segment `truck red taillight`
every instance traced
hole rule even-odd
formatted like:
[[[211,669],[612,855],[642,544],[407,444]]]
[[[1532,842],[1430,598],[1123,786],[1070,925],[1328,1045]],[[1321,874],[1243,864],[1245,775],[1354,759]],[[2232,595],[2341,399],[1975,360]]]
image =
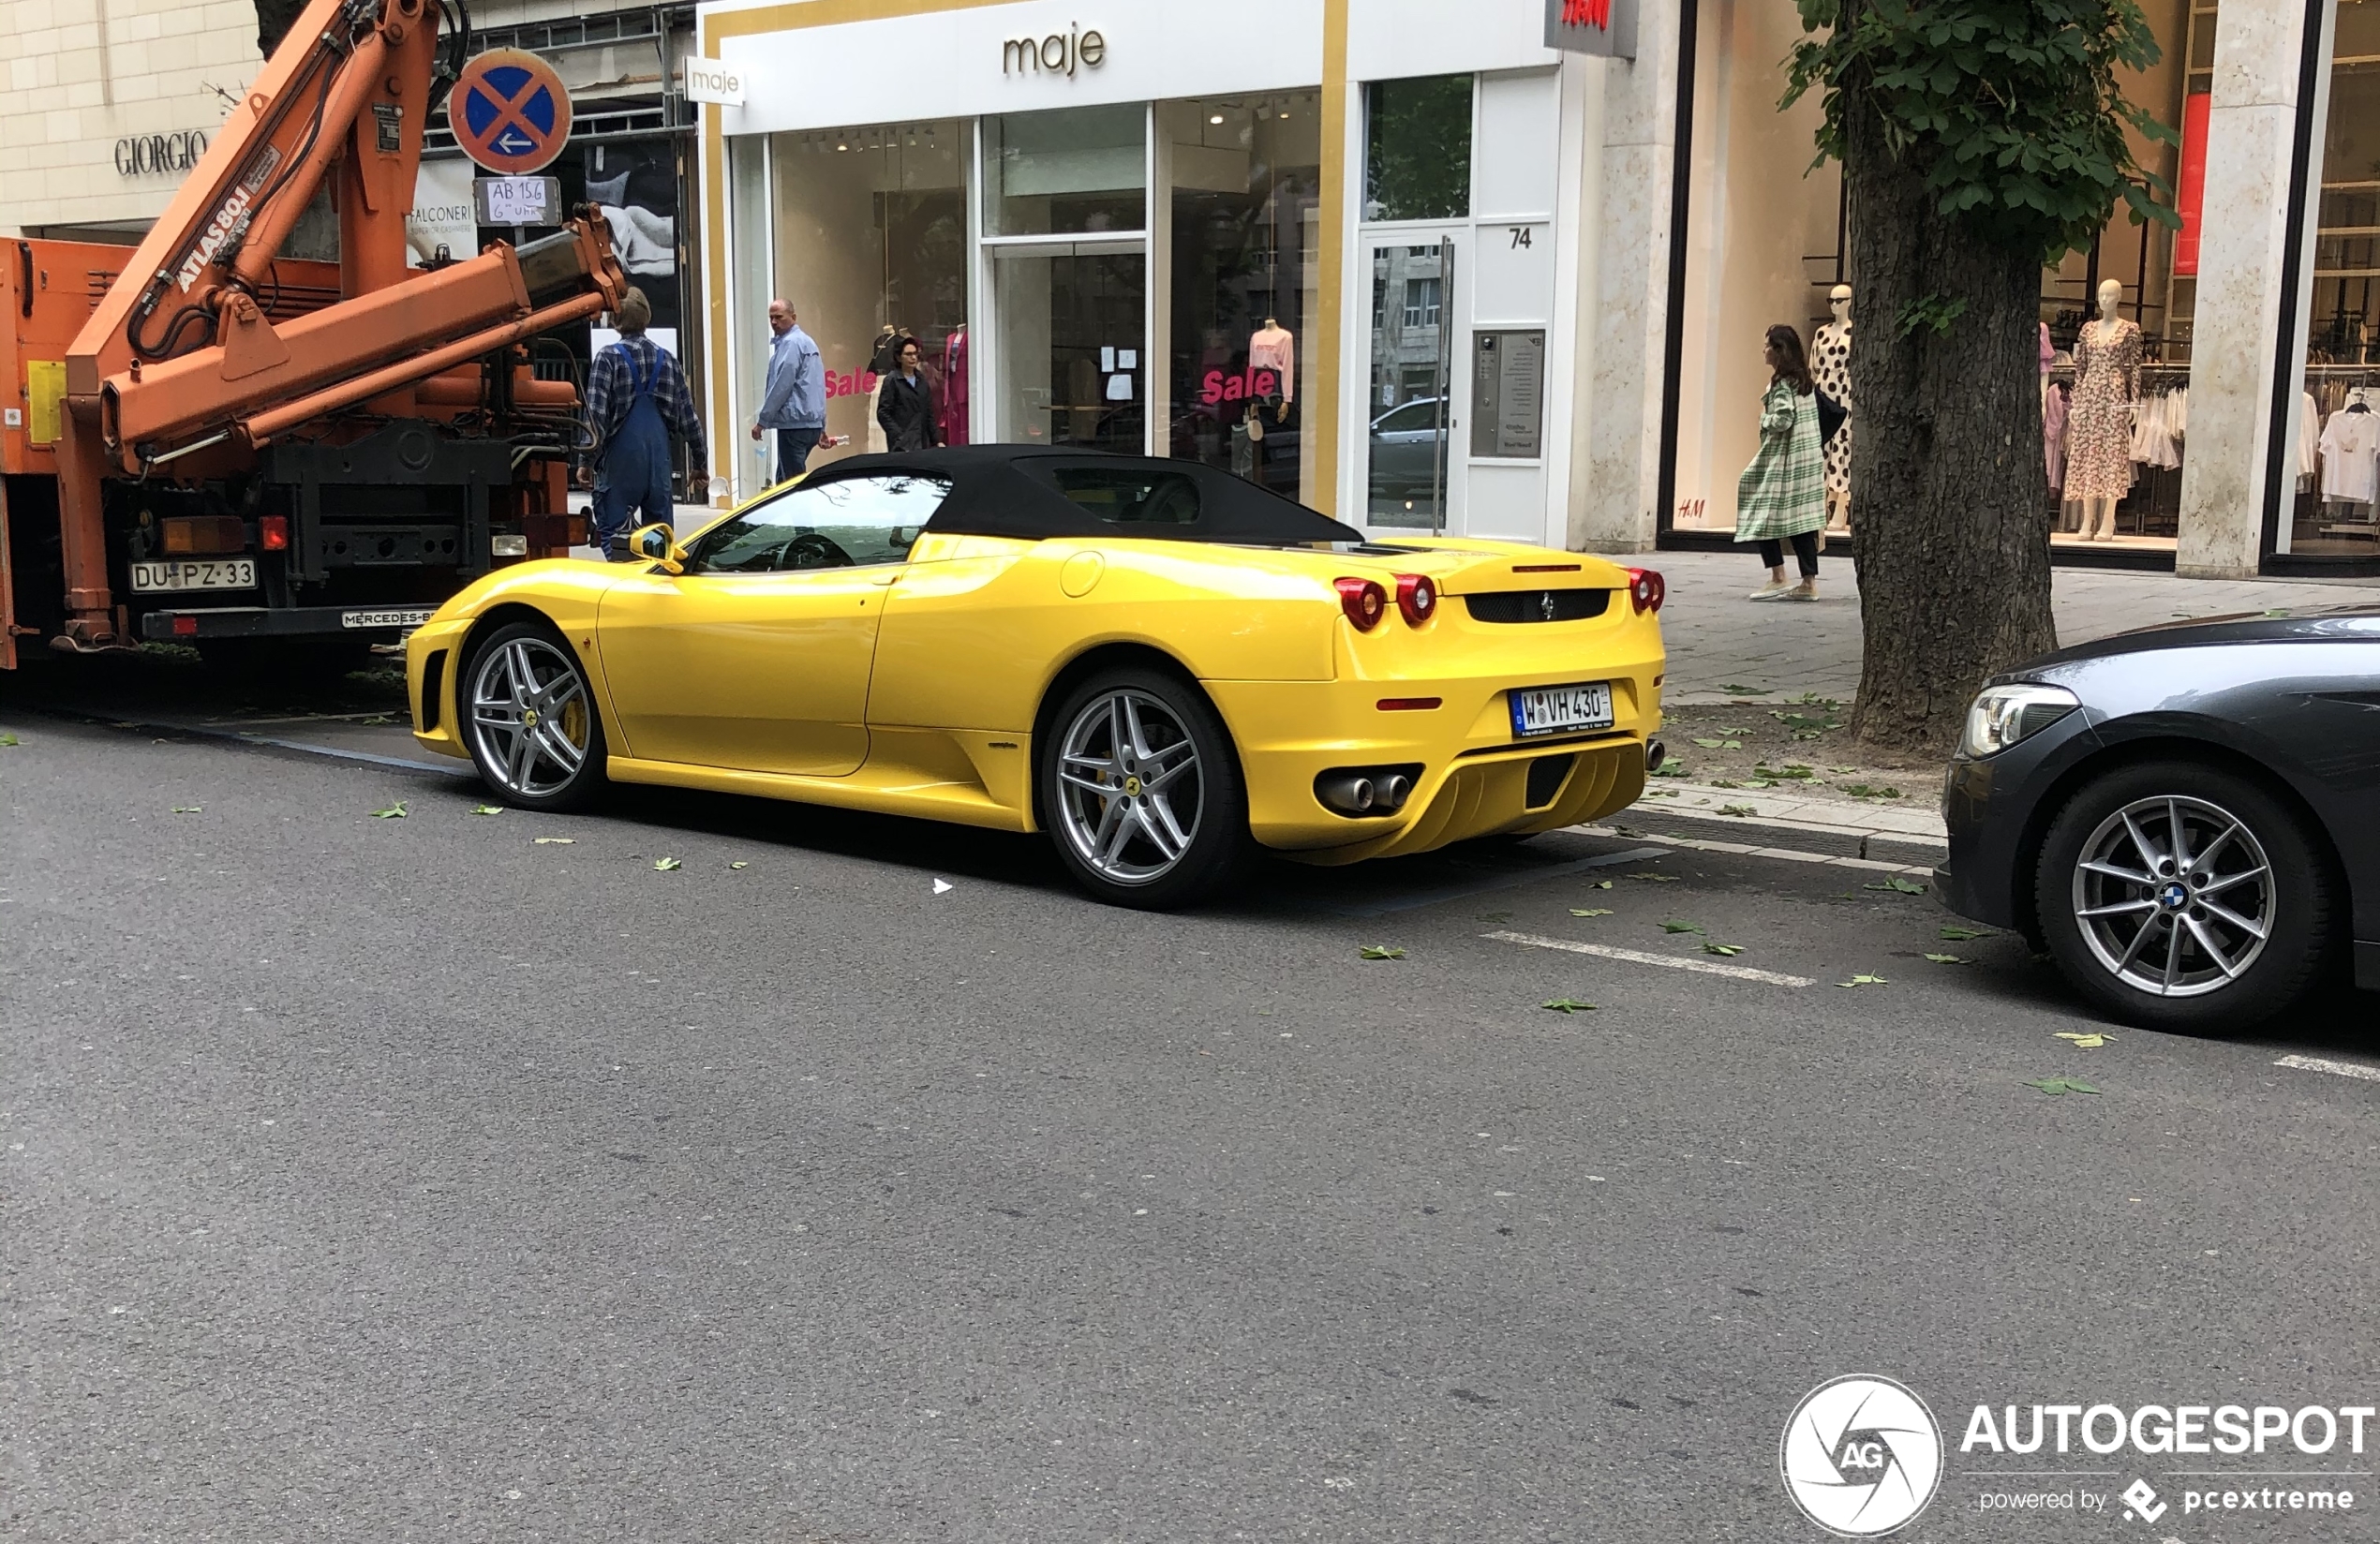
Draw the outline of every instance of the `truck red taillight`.
[[[1629,592],[1633,610],[1639,614],[1659,611],[1665,600],[1666,585],[1663,577],[1657,570],[1630,568],[1626,571],[1629,579]]]
[[[1388,597],[1385,588],[1376,581],[1354,577],[1340,577],[1333,582],[1342,601],[1343,611],[1359,631],[1368,631],[1379,623],[1388,606]]]
[[[1438,598],[1434,582],[1425,575],[1399,574],[1396,578],[1398,609],[1409,626],[1419,627],[1434,616]]]
[[[260,546],[264,551],[285,551],[290,547],[288,517],[280,515],[266,515],[260,518],[259,525]]]

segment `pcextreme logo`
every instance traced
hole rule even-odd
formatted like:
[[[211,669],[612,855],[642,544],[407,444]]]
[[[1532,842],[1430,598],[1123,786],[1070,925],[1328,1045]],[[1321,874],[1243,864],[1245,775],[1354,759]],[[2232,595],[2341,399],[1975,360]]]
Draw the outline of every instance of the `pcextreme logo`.
[[[1790,1417],[1779,1447],[1779,1466],[1788,1494],[1811,1522],[1842,1537],[1868,1537],[1892,1533],[1918,1516],[1933,1498],[1941,1476],[1943,1447],[1940,1429],[1927,1406],[1911,1389],[1889,1378],[1853,1373],[1831,1380],[1807,1394]]]

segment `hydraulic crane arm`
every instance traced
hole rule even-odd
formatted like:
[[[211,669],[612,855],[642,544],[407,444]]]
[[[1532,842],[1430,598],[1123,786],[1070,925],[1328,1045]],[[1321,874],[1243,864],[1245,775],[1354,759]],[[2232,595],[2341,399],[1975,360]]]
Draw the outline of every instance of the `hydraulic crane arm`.
[[[435,0],[312,0],[67,352],[67,431],[60,445],[60,514],[69,616],[61,646],[85,649],[114,645],[102,512],[101,481],[114,475],[146,476],[217,445],[243,452],[300,429],[313,418],[371,402],[550,328],[617,306],[626,288],[600,215],[572,220],[561,232],[516,250],[499,244],[473,259],[421,273],[407,268],[405,236],[438,61],[439,16]],[[275,327],[261,304],[280,245],[328,178],[339,207],[341,302]]]

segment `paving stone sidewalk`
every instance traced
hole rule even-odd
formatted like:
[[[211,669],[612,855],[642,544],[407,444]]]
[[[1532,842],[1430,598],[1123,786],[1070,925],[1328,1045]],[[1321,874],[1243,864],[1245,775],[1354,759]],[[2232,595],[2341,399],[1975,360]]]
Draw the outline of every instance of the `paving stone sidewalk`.
[[[1831,557],[1822,560],[1819,602],[1751,602],[1746,597],[1765,577],[1756,558],[1738,554],[1668,552],[1639,559],[1661,570],[1670,586],[1662,616],[1670,658],[1665,701],[1685,705],[1729,701],[1728,687],[1748,687],[1779,694],[1813,693],[1848,700],[1858,686],[1862,646],[1857,593],[1851,561]],[[2073,644],[2158,622],[2283,606],[2339,603],[2380,598],[2380,581],[2190,580],[2161,573],[2069,568],[2055,570],[2053,601],[2060,643]]]

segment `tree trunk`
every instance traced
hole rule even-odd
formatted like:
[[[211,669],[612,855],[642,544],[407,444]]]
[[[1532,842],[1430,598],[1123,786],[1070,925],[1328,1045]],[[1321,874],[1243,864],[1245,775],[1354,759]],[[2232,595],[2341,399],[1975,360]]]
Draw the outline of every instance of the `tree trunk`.
[[[1940,754],[1950,750],[1981,680],[2055,646],[2038,365],[2038,265],[2031,258],[1986,242],[1964,221],[1941,217],[1918,169],[1891,156],[1877,122],[1847,86],[1844,157],[1857,313],[1851,364],[1856,426],[1851,472],[1855,558],[1861,592],[1865,659],[1851,725],[1854,737],[1878,750]],[[1963,305],[1943,331],[1923,322],[1904,334],[1898,321],[1913,304],[1939,315]]]

